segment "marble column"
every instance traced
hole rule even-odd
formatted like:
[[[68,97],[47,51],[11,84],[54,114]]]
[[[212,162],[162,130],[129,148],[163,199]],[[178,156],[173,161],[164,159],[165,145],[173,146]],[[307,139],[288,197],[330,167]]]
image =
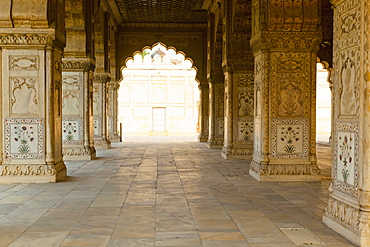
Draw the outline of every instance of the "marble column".
[[[255,88],[254,151],[249,173],[259,181],[312,181],[321,180],[320,171],[316,163],[315,118],[315,81],[317,52],[321,37],[319,25],[319,9],[318,2],[300,2],[294,1],[284,2],[276,2],[257,0],[253,0],[253,36],[251,43],[255,59]],[[269,8],[269,12],[264,11]]]
[[[65,160],[87,160],[94,159],[97,154],[93,145],[92,87],[93,73],[95,66],[95,61],[92,57],[88,47],[92,45],[92,41],[87,38],[93,31],[93,26],[88,24],[90,21],[92,13],[92,9],[85,9],[81,0],[69,0],[66,5],[66,46],[64,50],[63,64],[62,109],[63,114],[62,125],[63,154]]]
[[[222,80],[220,81],[223,83],[214,83],[210,82],[209,85],[209,136],[207,144],[208,148],[222,148],[224,140],[224,85]]]
[[[54,182],[64,179],[66,175],[66,168],[62,156],[62,109],[61,105],[62,87],[62,56],[65,43],[64,26],[64,2],[56,1],[35,0],[31,2],[21,1],[3,1],[0,13],[0,79],[1,101],[0,114],[2,123],[0,127],[0,183],[31,183]],[[54,5],[50,10],[49,5]]]
[[[224,140],[224,78],[222,70],[222,25],[219,24],[220,20],[219,15],[220,15],[217,3],[215,3],[208,8],[210,12],[208,21],[207,36],[208,43],[207,50],[207,75],[209,87],[209,135],[207,145],[210,148],[222,148]]]
[[[96,152],[93,143],[93,125],[91,88],[92,90],[93,70],[94,67],[89,58],[67,58],[63,58],[63,86],[62,101],[63,105],[62,109],[63,113],[62,131],[63,149],[64,160],[88,160],[96,158]]]
[[[109,149],[111,146],[111,142],[108,138],[108,127],[107,104],[108,100],[107,89],[107,84],[109,83],[110,77],[105,73],[94,73],[93,92],[93,103],[94,125],[94,144],[95,148],[100,149]]]
[[[333,154],[332,183],[330,187],[331,192],[323,217],[323,222],[331,228],[359,246],[370,246],[370,146],[369,142],[370,130],[370,103],[368,86],[370,82],[370,51],[369,47],[370,35],[368,31],[370,27],[370,3],[365,0],[355,0],[341,1],[335,0],[331,2],[334,7],[334,37],[333,58],[334,70],[332,87],[333,91],[334,123],[332,131]]]
[[[208,132],[209,130],[209,122],[208,124],[209,118],[209,89],[208,84],[202,84],[199,86],[200,92],[200,108],[198,112],[199,116],[199,130],[200,132],[198,138],[200,142],[207,142],[209,134]]]
[[[118,142],[120,141],[120,137],[118,134],[118,125],[117,127],[118,119],[118,90],[120,85],[119,82],[115,81],[111,81],[108,85],[108,97],[107,101],[108,105],[107,104],[108,110],[107,109],[108,117],[108,139],[112,142]]]
[[[254,92],[253,55],[249,43],[251,36],[251,22],[246,20],[251,19],[251,2],[246,0],[239,0],[234,2],[236,8],[232,8],[232,1],[224,0],[225,15],[222,18],[222,34],[223,38],[222,53],[222,66],[224,74],[225,92],[224,143],[221,154],[224,158],[234,157],[251,159],[253,151],[253,133],[254,129],[253,125],[254,97]]]

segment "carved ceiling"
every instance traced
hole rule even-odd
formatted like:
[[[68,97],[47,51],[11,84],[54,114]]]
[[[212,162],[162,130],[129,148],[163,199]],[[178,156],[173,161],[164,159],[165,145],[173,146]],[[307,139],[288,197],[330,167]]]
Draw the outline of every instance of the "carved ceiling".
[[[207,12],[201,9],[204,0],[115,0],[122,19],[124,23],[192,23],[207,22]]]

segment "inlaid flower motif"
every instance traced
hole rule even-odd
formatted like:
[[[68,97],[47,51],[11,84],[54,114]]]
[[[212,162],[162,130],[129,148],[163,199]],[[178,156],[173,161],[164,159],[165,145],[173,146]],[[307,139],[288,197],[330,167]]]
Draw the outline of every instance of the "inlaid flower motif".
[[[352,148],[349,144],[352,140],[351,136],[348,140],[348,138],[346,134],[343,138],[340,135],[339,140],[343,142],[341,144],[339,147],[340,149],[339,160],[343,162],[343,167],[341,172],[342,174],[343,180],[346,184],[349,177],[349,171],[348,167],[352,162],[353,158],[351,156],[351,152]]]
[[[68,124],[64,124],[64,128],[63,132],[66,133],[66,140],[74,140],[74,135],[72,134],[77,132],[77,126],[72,124],[70,121]]]
[[[295,142],[299,141],[299,136],[298,138],[300,131],[300,127],[296,127],[295,129],[291,127],[285,128],[286,127],[282,127],[283,132],[282,130],[281,135],[282,133],[281,141],[286,142],[286,144],[284,148],[284,151],[288,153],[294,153],[296,150],[294,143]]]
[[[30,142],[34,141],[34,136],[33,138],[34,132],[33,127],[30,126],[30,127],[23,126],[19,128],[20,127],[16,126],[14,127],[15,131],[14,134],[17,136],[13,138],[15,141],[20,143],[20,145],[18,147],[18,151],[23,154],[29,153],[30,152],[30,148],[29,143]]]

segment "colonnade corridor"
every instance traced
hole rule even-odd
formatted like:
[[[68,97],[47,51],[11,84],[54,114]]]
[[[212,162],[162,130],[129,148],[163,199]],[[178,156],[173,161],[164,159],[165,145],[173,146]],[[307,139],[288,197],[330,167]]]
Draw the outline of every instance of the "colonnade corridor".
[[[329,194],[331,147],[318,146],[319,165],[322,170],[323,178],[322,182],[260,182],[249,176],[249,162],[241,159],[223,159],[218,149],[208,149],[205,143],[199,143],[194,134],[187,136],[125,136],[123,143],[112,143],[112,149],[97,150],[97,159],[89,161],[80,161],[66,162],[68,169],[68,180],[58,183],[34,184],[12,184],[0,185],[0,246],[125,246],[129,247],[162,246],[197,246],[290,247],[311,243],[315,246],[349,247],[353,245],[322,223],[322,213],[327,202]]]

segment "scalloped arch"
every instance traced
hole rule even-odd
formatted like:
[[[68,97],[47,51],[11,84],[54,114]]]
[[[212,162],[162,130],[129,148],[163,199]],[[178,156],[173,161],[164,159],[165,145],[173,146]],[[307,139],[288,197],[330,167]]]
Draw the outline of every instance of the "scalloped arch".
[[[184,57],[184,61],[190,61],[192,66],[190,67],[195,70],[196,74],[196,78],[198,74],[198,68],[194,66],[194,62],[191,58],[186,56],[186,53],[182,51],[178,51],[174,46],[168,46],[162,42],[161,41],[157,41],[159,42],[156,42],[150,46],[148,45],[144,46],[141,50],[137,50],[133,52],[132,56],[126,58],[125,61],[125,65],[120,68],[120,71],[128,67],[126,66],[129,61],[134,59],[134,56],[138,54],[142,54],[145,50],[153,50],[153,48],[159,45],[163,46],[166,50],[166,51],[170,50],[174,50],[175,54],[178,55],[183,55]],[[198,79],[195,80],[199,83],[197,84],[200,85],[200,83]],[[120,82],[122,79],[121,77]]]

